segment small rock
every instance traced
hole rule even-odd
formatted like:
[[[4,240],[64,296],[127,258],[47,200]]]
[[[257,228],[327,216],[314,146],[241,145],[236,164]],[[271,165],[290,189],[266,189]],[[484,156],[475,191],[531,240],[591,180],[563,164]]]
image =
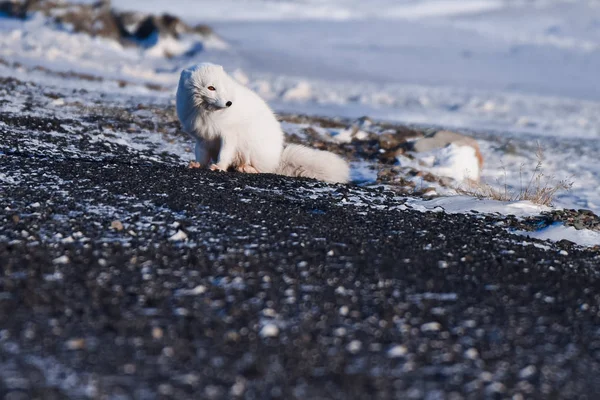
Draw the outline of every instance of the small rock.
[[[260,336],[264,338],[275,337],[279,336],[279,328],[274,324],[267,324],[261,329],[260,334]]]
[[[475,360],[479,358],[479,354],[476,348],[470,348],[464,353],[465,357],[471,360]]]
[[[264,316],[272,318],[275,318],[277,315],[276,311],[270,308],[267,308],[263,310],[262,313]]]
[[[404,357],[408,352],[407,348],[403,345],[395,345],[388,350],[387,355],[390,358],[397,358]]]
[[[169,240],[174,241],[182,241],[188,238],[187,234],[183,231],[181,230],[177,230],[179,231],[170,237],[169,236]]]
[[[65,255],[58,257],[52,260],[53,264],[66,264],[70,262],[69,258]]]
[[[499,394],[500,393],[504,393],[506,390],[506,388],[502,383],[498,382],[494,382],[487,386],[485,390],[486,394],[491,395]]]
[[[202,294],[206,292],[206,287],[203,285],[197,285],[197,286],[190,290],[188,293],[192,295],[198,295]]]
[[[81,338],[74,338],[67,341],[66,344],[67,349],[72,350],[80,350],[84,348],[86,344],[85,339]]]
[[[346,348],[350,353],[355,354],[359,352],[362,348],[362,342],[358,340],[353,340],[348,344]]]
[[[345,328],[341,327],[334,329],[334,335],[340,337],[341,337],[345,336],[347,332]]]
[[[437,322],[428,322],[430,323],[426,323],[421,326],[421,330],[422,332],[426,332],[439,331],[441,328],[441,324]]]
[[[236,383],[231,387],[230,392],[231,396],[239,397],[243,395],[245,391],[246,386],[245,381],[245,379],[241,378],[242,379],[238,378],[237,380],[236,378]]]
[[[241,337],[239,333],[233,330],[231,330],[227,332],[226,333],[224,337],[224,338],[226,342],[230,342],[234,343],[239,341]]]
[[[392,133],[384,133],[378,136],[379,147],[383,149],[388,150],[394,149],[398,147],[403,140],[394,134]]]
[[[133,364],[129,363],[124,365],[123,368],[124,373],[130,375],[134,374],[136,370],[136,366]]]
[[[152,337],[157,340],[159,340],[163,337],[164,333],[161,327],[154,327],[152,330]]]
[[[117,220],[115,220],[111,222],[111,229],[118,230],[116,231],[121,231],[125,228],[124,227],[121,221]]]
[[[519,378],[522,379],[528,379],[535,375],[536,371],[536,367],[532,365],[530,365],[526,367],[519,371]]]

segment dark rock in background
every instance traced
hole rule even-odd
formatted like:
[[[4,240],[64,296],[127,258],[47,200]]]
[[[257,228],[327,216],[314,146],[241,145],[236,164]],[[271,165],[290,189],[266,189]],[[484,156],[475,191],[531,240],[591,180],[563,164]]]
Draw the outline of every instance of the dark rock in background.
[[[206,25],[189,26],[178,17],[169,14],[151,15],[137,12],[117,11],[111,8],[111,2],[107,0],[91,4],[82,4],[57,1],[33,0],[26,1],[10,0],[0,1],[0,13],[4,14],[9,17],[24,19],[35,13],[40,13],[46,17],[50,23],[62,28],[71,29],[75,32],[112,39],[128,46],[137,45],[147,47],[156,43],[160,37],[171,37],[179,40],[184,34],[197,36],[199,41],[214,34],[211,28]],[[202,46],[197,46],[195,51],[201,50]]]

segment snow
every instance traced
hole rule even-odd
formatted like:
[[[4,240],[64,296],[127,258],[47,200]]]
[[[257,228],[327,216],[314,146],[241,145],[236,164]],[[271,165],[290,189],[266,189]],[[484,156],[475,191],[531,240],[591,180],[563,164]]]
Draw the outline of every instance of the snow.
[[[411,153],[416,159],[411,159],[403,155],[398,156],[398,160],[400,165],[430,172],[438,176],[448,177],[460,182],[467,180],[479,181],[480,171],[479,162],[476,156],[476,151],[473,147],[466,145],[457,145],[453,143],[442,148],[420,153]]]
[[[351,163],[351,180],[356,183],[361,184],[359,183],[374,182],[377,178],[377,170],[373,169],[369,163],[363,161]]]
[[[172,0],[167,3],[155,0],[128,0],[120,2],[117,6],[130,10],[138,10],[155,13],[170,12],[174,9],[186,10],[185,14],[188,19],[195,21],[220,21],[224,20],[237,21],[296,20],[358,20],[375,18],[394,19],[417,19],[427,17],[471,14],[496,9],[502,6],[501,1],[493,0],[433,0],[418,2],[407,0],[378,0],[367,2],[360,0],[338,0],[272,1],[258,0],[250,1],[222,0],[218,1],[200,0]]]
[[[433,165],[435,175],[447,176],[459,181],[470,179],[475,181],[479,180],[479,163],[477,158],[475,149],[470,146],[462,146],[451,144],[437,151]]]
[[[550,211],[549,207],[538,205],[528,201],[501,201],[485,199],[479,199],[468,196],[453,196],[449,197],[440,197],[429,200],[425,200],[408,198],[407,204],[413,208],[422,211],[443,211],[450,214],[457,213],[469,213],[473,211],[480,213],[492,214],[513,215],[517,217],[525,217],[538,215],[544,211]]]
[[[488,214],[513,215],[520,218],[536,216],[545,211],[551,211],[549,207],[537,205],[527,201],[520,201],[508,202],[476,199],[468,196],[453,196],[451,197],[441,197],[430,200],[423,200],[408,198],[406,204],[417,210],[428,212],[442,211],[448,213],[470,213],[474,212]],[[527,231],[511,230],[512,233],[542,240],[548,240],[556,242],[566,239],[581,246],[600,246],[600,233],[589,229],[579,229],[559,223],[555,223],[547,227],[534,231]]]
[[[561,223],[555,223],[547,227],[533,232],[521,231],[514,231],[514,233],[533,238],[543,240],[548,240],[556,242],[563,240],[567,240],[575,243],[581,246],[600,246],[600,232],[593,231],[586,229],[578,230],[570,226],[566,226]]]
[[[310,84],[306,82],[300,82],[295,86],[290,88],[284,91],[282,97],[284,101],[293,101],[310,100],[312,96],[312,90]]]

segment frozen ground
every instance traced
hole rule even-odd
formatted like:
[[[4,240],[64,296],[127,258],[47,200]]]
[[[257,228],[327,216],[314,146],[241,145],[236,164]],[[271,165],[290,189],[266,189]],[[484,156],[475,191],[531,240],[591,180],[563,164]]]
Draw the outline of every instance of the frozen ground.
[[[407,198],[380,187],[337,185],[265,174],[221,173],[184,167],[191,152],[168,100],[142,95],[109,97],[103,92],[41,85],[0,77],[0,397],[59,399],[316,399],[390,399],[594,398],[600,392],[598,322],[600,283],[598,250],[542,241],[514,234],[546,224],[557,215],[539,214],[544,209],[527,203],[508,204],[457,197],[431,199]],[[299,125],[286,121],[285,127],[292,132]],[[546,232],[554,235],[557,225],[552,224]],[[520,218],[494,214],[508,211]]]
[[[174,53],[170,60],[157,55],[173,41],[145,51],[50,28],[39,17],[23,22],[0,18],[0,398],[220,399],[372,399],[375,392],[383,399],[597,398],[600,390],[599,294],[598,253],[600,218],[592,213],[543,207],[526,202],[481,201],[465,196],[428,198],[402,195],[380,185],[369,185],[385,163],[380,158],[385,130],[420,132],[401,123],[456,128],[476,136],[486,160],[482,175],[489,183],[520,187],[520,170],[530,174],[536,163],[537,141],[545,148],[545,172],[574,179],[574,191],[558,196],[558,206],[600,209],[600,169],[597,165],[599,117],[593,70],[598,61],[598,3],[545,1],[273,1],[173,2],[165,10],[198,21],[208,19],[221,36],[203,43],[205,51],[193,60]],[[284,131],[321,146],[352,156],[356,185],[338,185],[260,174],[222,174],[184,168],[192,156],[191,141],[182,133],[174,112],[173,92],[180,67],[199,60],[221,61],[282,112]],[[116,7],[157,9],[156,2],[115,1]],[[393,124],[338,119],[365,115],[400,122]],[[351,141],[352,123],[361,124],[360,139]],[[426,180],[425,175],[405,176],[408,184]],[[362,71],[369,60],[375,60],[371,76]],[[298,116],[301,112],[329,115],[325,118]],[[453,190],[440,184],[433,189],[452,195]]]

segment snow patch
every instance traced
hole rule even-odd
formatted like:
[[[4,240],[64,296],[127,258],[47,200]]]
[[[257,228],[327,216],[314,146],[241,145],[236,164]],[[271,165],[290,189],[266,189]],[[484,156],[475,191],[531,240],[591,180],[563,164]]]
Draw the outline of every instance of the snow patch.
[[[549,240],[555,242],[563,240],[567,240],[582,246],[587,246],[591,247],[596,246],[600,246],[600,232],[593,231],[588,229],[583,229],[579,230],[561,223],[555,223],[547,227],[533,232],[525,231],[513,231],[513,233],[541,240]]]
[[[414,209],[421,211],[442,211],[450,214],[461,213],[469,213],[474,211],[479,213],[509,215],[513,215],[517,217],[526,217],[539,215],[542,211],[551,211],[550,207],[535,204],[529,201],[518,201],[514,202],[506,201],[500,201],[485,199],[479,199],[467,196],[452,196],[448,197],[441,197],[429,200],[425,200],[414,198],[407,198],[407,203]]]
[[[420,153],[411,153],[416,159],[411,159],[403,155],[398,156],[397,158],[401,166],[410,167],[419,170],[423,170],[431,173],[437,176],[449,177],[459,182],[466,180],[478,181],[480,176],[480,167],[475,148],[465,145],[457,145],[453,143],[442,148]]]

